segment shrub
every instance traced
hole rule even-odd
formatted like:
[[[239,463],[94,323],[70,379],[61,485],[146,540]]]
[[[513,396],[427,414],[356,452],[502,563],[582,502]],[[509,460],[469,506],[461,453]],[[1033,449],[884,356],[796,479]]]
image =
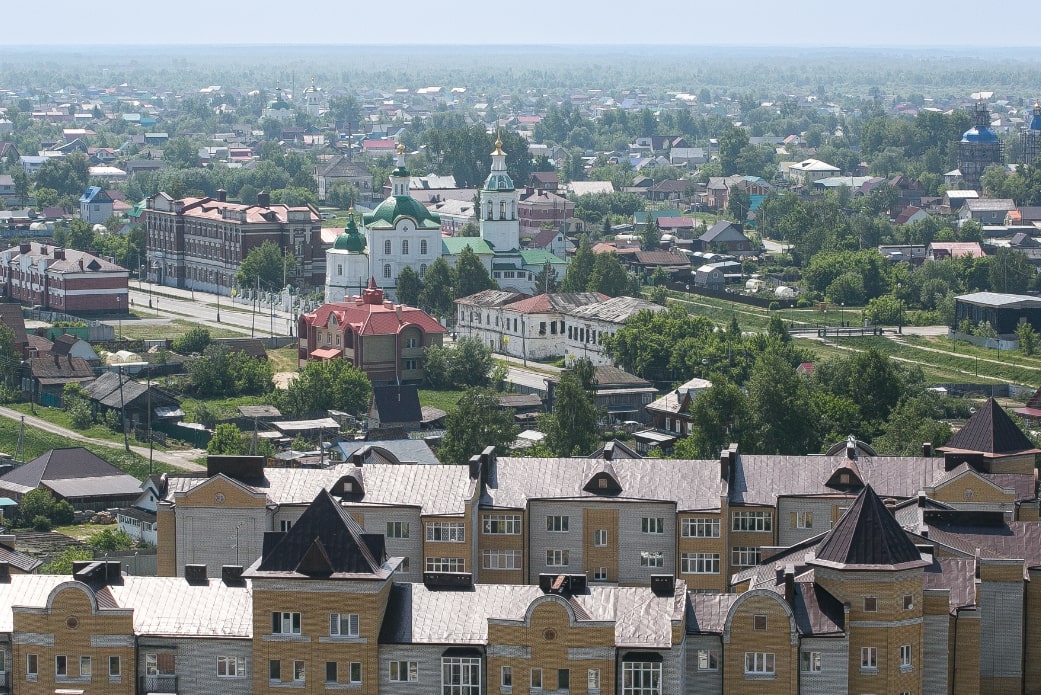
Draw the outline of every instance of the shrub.
[[[71,525],[74,521],[74,507],[66,500],[59,500],[54,506],[51,515],[51,519],[55,525]]]
[[[189,331],[173,340],[171,346],[174,351],[184,355],[196,353],[202,353],[206,347],[211,343],[211,337],[209,332],[206,328],[197,327],[189,330]]]
[[[50,531],[52,527],[51,522],[46,516],[38,515],[32,519],[32,528],[37,531],[43,532]]]
[[[88,429],[92,424],[92,415],[90,407],[87,402],[81,399],[74,399],[68,406],[68,410],[72,426],[77,429]]]

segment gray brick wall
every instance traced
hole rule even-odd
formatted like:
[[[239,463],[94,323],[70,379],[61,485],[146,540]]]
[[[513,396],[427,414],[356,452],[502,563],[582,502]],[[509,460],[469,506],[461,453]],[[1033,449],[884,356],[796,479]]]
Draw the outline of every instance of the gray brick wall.
[[[395,582],[421,582],[423,569],[423,536],[424,532],[419,509],[398,508],[381,509],[369,508],[356,510],[357,513],[363,514],[365,532],[385,535],[386,553],[391,557],[409,557],[409,572],[398,572],[395,576]],[[394,538],[386,537],[388,522],[398,522],[407,523],[409,527],[409,538]]]
[[[201,507],[180,507],[177,511],[177,576],[184,576],[184,564],[206,564],[209,577],[219,577],[222,565],[233,564],[248,566],[260,556],[262,550],[263,534],[268,528],[267,512],[264,508],[224,510]]]
[[[802,640],[800,646],[800,657],[799,692],[803,695],[839,695],[847,692],[848,682],[848,655],[849,645],[847,637],[831,638],[807,638]],[[817,673],[801,672],[802,652],[821,652],[821,671]]]
[[[1022,659],[1009,657],[1009,655],[1018,655],[1023,653],[1023,584],[1019,582],[995,582],[985,581],[979,584],[979,600],[981,620],[980,631],[980,677],[1022,677]]]
[[[380,669],[378,687],[381,695],[441,695],[441,654],[447,648],[443,645],[406,645],[386,644],[380,646],[379,655]],[[391,682],[390,677],[390,665],[391,661],[416,661],[418,668],[418,682]],[[482,663],[482,680],[485,685],[489,682],[486,672],[486,659]],[[481,692],[488,692],[484,686]],[[496,686],[498,681],[492,681]]]
[[[923,693],[948,693],[948,654],[950,618],[946,613],[942,615],[924,615],[923,636],[923,664],[922,683]]]
[[[837,503],[836,499],[827,499],[821,500],[805,497],[793,498],[789,496],[778,499],[777,530],[778,545],[786,547],[827,531],[831,528],[832,507]],[[812,528],[793,528],[791,522],[791,513],[801,514],[805,512],[812,513]],[[848,502],[837,502],[840,506],[848,506]]]
[[[618,504],[619,561],[618,574],[619,582],[623,584],[649,584],[651,574],[675,574],[677,570],[676,563],[676,509],[674,504],[668,503],[648,503]],[[642,532],[642,519],[646,517],[655,518],[662,517],[664,526],[662,534],[646,534]],[[641,552],[661,552],[663,556],[663,567],[641,567]]]
[[[717,635],[686,636],[685,671],[687,692],[703,695],[722,695],[722,661],[723,649],[721,637]],[[698,671],[699,655],[700,650],[715,650],[719,656],[719,668],[714,671]]]
[[[173,648],[178,693],[190,693],[219,692],[223,695],[247,695],[252,692],[253,676],[252,641],[248,639],[208,639],[200,638],[164,639],[143,637],[139,640],[137,671],[140,676],[145,674],[146,654],[150,652],[168,652]],[[218,656],[245,657],[246,670],[244,677],[217,678],[216,662]],[[99,666],[107,669],[107,662]]]
[[[572,501],[532,501],[529,505],[529,551],[527,561],[529,583],[537,583],[539,574],[552,572],[581,573],[583,569],[583,535],[581,507]],[[546,549],[569,550],[569,566],[549,568],[546,563]],[[547,532],[547,516],[568,516],[570,529],[566,532]]]

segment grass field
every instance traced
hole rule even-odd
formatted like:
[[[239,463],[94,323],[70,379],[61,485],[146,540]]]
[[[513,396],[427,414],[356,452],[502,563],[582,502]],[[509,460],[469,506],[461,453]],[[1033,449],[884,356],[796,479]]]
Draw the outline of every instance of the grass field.
[[[95,424],[90,428],[82,430],[76,428],[72,425],[71,418],[65,410],[36,405],[34,411],[28,403],[17,403],[5,406],[27,415],[32,415],[64,428],[72,430],[92,439],[100,439],[121,444],[123,443],[123,436],[118,432],[112,430],[104,424]],[[157,443],[153,446],[157,450],[164,451],[168,448]]]
[[[156,339],[157,335],[167,339],[173,339],[183,335],[193,328],[198,328],[200,324],[184,319],[171,319],[166,325],[157,330],[157,324],[139,324],[132,320],[123,320],[122,325],[122,335],[129,340],[135,340]],[[210,333],[211,338],[240,338],[244,336],[242,332],[228,329],[206,326]],[[141,318],[154,318],[154,316],[141,313]]]
[[[457,402],[464,392],[460,390],[439,390],[419,389],[419,397],[421,405],[433,407],[440,409],[448,413],[454,412],[457,407]]]

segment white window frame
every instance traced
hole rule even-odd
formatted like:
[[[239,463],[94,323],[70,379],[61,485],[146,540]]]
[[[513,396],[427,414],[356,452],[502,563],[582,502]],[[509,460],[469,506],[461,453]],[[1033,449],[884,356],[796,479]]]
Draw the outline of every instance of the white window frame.
[[[300,635],[302,626],[302,617],[300,612],[279,612],[277,611],[272,613],[272,634],[289,635]]]
[[[218,655],[216,658],[216,675],[220,678],[246,678],[245,656],[238,656]]]
[[[596,529],[594,532],[594,547],[606,547],[608,544],[608,530],[604,529]]]
[[[82,678],[88,678],[92,676],[92,660],[91,656],[80,656],[79,661],[79,676]]]
[[[774,653],[764,652],[745,652],[744,672],[746,675],[773,676],[776,672],[776,662]]]
[[[681,574],[720,574],[721,558],[719,553],[681,553]]]
[[[303,660],[292,660],[292,682],[297,683],[306,683],[306,662]]]
[[[861,671],[877,671],[877,647],[861,647]]]
[[[624,661],[622,671],[622,682],[621,695],[662,695],[662,662],[656,662]]]
[[[716,518],[697,517],[699,518],[684,518],[681,522],[681,537],[690,538],[720,538],[720,520]]]
[[[539,691],[543,690],[544,680],[543,668],[531,668],[529,676],[529,688],[533,691]]]
[[[463,522],[452,522],[436,521],[434,522],[426,522],[425,527],[425,537],[428,542],[444,542],[461,543],[465,542],[465,526]]]
[[[912,645],[908,644],[900,645],[900,668],[901,672],[907,672],[913,670],[913,660]]]
[[[587,692],[591,693],[595,693],[599,692],[601,683],[601,676],[599,668],[591,668],[587,670]]]
[[[803,673],[818,673],[822,672],[822,652],[818,651],[803,651],[800,655],[800,671]]]
[[[515,570],[522,569],[522,551],[514,550],[484,549],[482,552],[482,568],[490,570]]]
[[[505,692],[511,692],[513,683],[512,678],[512,666],[502,666],[500,672],[500,689]]]
[[[388,521],[386,524],[386,538],[406,539],[409,538],[409,522],[405,521]]]
[[[731,564],[736,567],[744,567],[753,566],[759,563],[761,556],[760,548],[749,546],[734,546],[732,549],[732,560]]]
[[[482,533],[485,535],[520,535],[522,531],[522,519],[521,515],[513,514],[487,514],[482,519]]]
[[[640,551],[640,566],[644,568],[660,568],[664,567],[664,552],[660,551]]]
[[[565,533],[569,532],[569,515],[550,515],[546,517],[546,529],[548,532],[561,533]]]
[[[697,661],[697,670],[700,672],[717,672],[719,669],[719,660],[720,652],[716,649],[702,649],[698,650]]]
[[[109,677],[121,677],[121,657],[118,655],[110,655],[108,658],[108,673]]]
[[[658,535],[664,535],[664,517],[641,517],[641,531],[643,534]]]
[[[441,661],[441,695],[481,695],[481,657],[448,657],[442,656]]]
[[[329,616],[329,636],[348,638],[358,638],[360,635],[360,618],[359,614],[349,613],[334,613]]]
[[[736,511],[732,513],[732,531],[737,532],[772,532],[772,513],[769,511]]]
[[[361,662],[348,662],[348,683],[354,685],[359,685],[363,683],[363,670]]]
[[[26,675],[28,679],[34,679],[39,674],[39,658],[37,653],[30,653],[26,655]]]
[[[458,557],[425,557],[425,572],[465,572],[465,559]]]
[[[547,567],[565,567],[569,566],[569,549],[546,549],[546,563]]]
[[[594,571],[593,581],[607,581],[608,577],[607,568],[605,567],[597,567]]]
[[[800,529],[813,529],[813,511],[801,511],[791,512],[791,519],[790,517],[791,528]]]
[[[54,659],[55,669],[55,674],[56,678],[66,678],[69,676],[68,669],[68,659],[67,655],[55,655]]]

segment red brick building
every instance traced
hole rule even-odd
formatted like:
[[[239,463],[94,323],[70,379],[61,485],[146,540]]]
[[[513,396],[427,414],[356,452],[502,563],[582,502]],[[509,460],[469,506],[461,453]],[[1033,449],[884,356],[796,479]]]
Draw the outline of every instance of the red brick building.
[[[565,222],[574,222],[575,204],[562,196],[550,191],[529,189],[520,195],[517,210],[520,226],[520,237],[525,238],[533,238],[544,228],[550,228],[560,230]]]
[[[40,306],[45,309],[76,314],[94,314],[124,312],[128,309],[128,271],[113,263],[88,253],[46,244],[27,242],[0,252],[0,296],[23,303]]]

